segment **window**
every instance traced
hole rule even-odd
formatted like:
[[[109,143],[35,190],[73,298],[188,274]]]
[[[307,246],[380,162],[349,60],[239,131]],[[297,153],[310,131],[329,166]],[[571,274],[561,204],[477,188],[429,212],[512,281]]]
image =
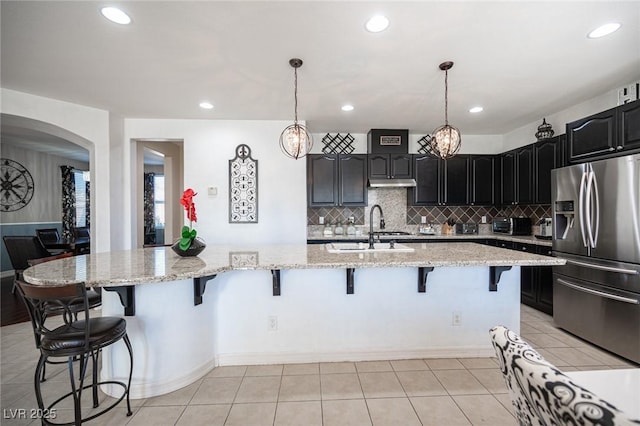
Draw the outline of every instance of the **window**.
[[[164,228],[165,222],[165,181],[163,175],[154,175],[154,220],[156,228]]]
[[[86,220],[88,208],[87,185],[89,181],[89,171],[74,170],[76,211],[75,226],[78,227],[83,227],[87,226]]]

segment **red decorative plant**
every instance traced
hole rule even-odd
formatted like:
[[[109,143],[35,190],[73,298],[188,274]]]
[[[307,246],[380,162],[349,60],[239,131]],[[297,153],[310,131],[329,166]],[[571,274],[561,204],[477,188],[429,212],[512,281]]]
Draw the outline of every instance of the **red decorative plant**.
[[[179,203],[185,208],[187,218],[190,221],[189,226],[183,226],[179,243],[180,249],[187,250],[191,246],[192,242],[196,237],[197,233],[195,229],[193,229],[193,222],[197,222],[195,206],[193,199],[193,197],[198,194],[190,188],[188,188],[184,191]]]

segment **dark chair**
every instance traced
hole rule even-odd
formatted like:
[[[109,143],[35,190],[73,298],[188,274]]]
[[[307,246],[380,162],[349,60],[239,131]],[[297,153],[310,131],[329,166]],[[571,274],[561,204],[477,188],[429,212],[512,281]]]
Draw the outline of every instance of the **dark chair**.
[[[36,229],[36,234],[41,241],[45,244],[49,242],[57,242],[60,238],[59,232],[57,228],[47,228],[45,229]]]
[[[5,246],[15,273],[15,279],[22,279],[22,272],[29,267],[28,259],[38,259],[52,256],[52,253],[47,250],[37,236],[3,236]],[[15,280],[12,288],[12,293],[15,293]]]
[[[118,317],[103,317],[91,318],[87,292],[84,283],[72,284],[61,286],[49,287],[34,285],[18,280],[17,285],[20,293],[23,297],[29,313],[40,354],[34,377],[34,384],[37,403],[40,412],[51,412],[59,402],[71,396],[74,401],[74,423],[64,423],[79,425],[97,417],[112,409],[126,397],[127,403],[127,417],[132,414],[130,406],[129,391],[132,377],[133,357],[131,344],[126,332],[126,320]],[[98,358],[101,349],[121,340],[125,342],[130,358],[130,368],[128,382],[108,381],[98,382],[97,370]],[[40,377],[45,364],[51,358],[67,358],[71,391],[63,395],[45,407],[41,390]],[[98,406],[98,386],[108,384],[122,386],[124,393],[107,407],[92,415],[82,418],[81,398],[83,389],[92,388],[94,408]],[[54,328],[49,328],[45,323],[53,307],[62,312],[63,324]],[[92,384],[83,385],[89,358],[93,360]],[[83,320],[74,319],[78,304],[82,305]],[[74,376],[74,359],[79,359],[78,385]],[[43,424],[57,424],[43,418]]]
[[[88,227],[75,227],[71,229],[73,234],[74,239],[85,238],[90,238],[90,228]]]
[[[60,240],[60,236],[59,232],[57,228],[46,228],[44,229],[36,229],[36,234],[45,248],[46,248],[48,243],[55,243]],[[58,249],[57,250],[47,249],[49,251],[53,254],[58,254],[66,252],[66,250],[62,250]]]
[[[54,260],[61,259],[74,256],[72,252],[65,252],[60,254],[43,258],[35,259],[30,259],[27,261],[29,266],[33,266],[42,263],[48,262]],[[99,287],[98,291],[91,289],[87,289],[87,296],[89,304],[89,308],[91,309],[101,305],[101,295]],[[47,314],[51,316],[61,314],[65,313],[56,306],[58,305],[52,305],[47,308]],[[82,311],[84,307],[82,303],[77,303],[70,307],[75,319],[77,320],[78,313]],[[44,382],[46,373],[46,365],[44,365],[42,371],[41,381]],[[36,348],[39,348],[39,339],[36,335]],[[52,361],[51,364],[58,364],[61,362],[56,362]],[[22,295],[24,300],[24,296]]]
[[[73,227],[72,230],[73,238],[76,243],[76,254],[86,254],[90,253],[90,227]]]

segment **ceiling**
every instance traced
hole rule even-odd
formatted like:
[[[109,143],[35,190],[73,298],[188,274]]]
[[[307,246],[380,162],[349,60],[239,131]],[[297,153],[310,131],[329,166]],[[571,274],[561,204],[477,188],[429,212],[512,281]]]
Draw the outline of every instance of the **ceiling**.
[[[449,74],[449,121],[464,134],[502,134],[629,83],[640,79],[640,2],[524,1],[395,1],[379,2],[357,1],[170,1],[118,1],[134,22],[126,27],[106,21],[98,12],[104,2],[72,1],[1,1],[1,87],[107,110],[127,118],[294,120],[293,70],[287,61],[296,56],[305,62],[298,72],[299,115],[313,133],[340,132],[365,133],[372,128],[407,128],[413,133],[428,133],[444,122],[444,74],[437,66],[446,59],[456,62]],[[585,34],[609,20],[622,23],[621,29],[606,38],[591,40]],[[382,33],[368,33],[364,27],[366,19],[381,12],[390,19],[390,27]],[[467,112],[474,105],[483,105],[484,111],[476,115]],[[207,99],[215,108],[205,111],[197,105]],[[356,108],[349,113],[340,110],[347,102]]]

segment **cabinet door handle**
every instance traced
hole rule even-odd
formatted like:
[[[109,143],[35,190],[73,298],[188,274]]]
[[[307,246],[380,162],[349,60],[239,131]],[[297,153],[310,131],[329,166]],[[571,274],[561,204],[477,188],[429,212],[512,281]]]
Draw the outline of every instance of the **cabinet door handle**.
[[[609,150],[609,151],[613,151],[616,149],[614,147],[610,147]]]
[[[622,150],[623,148],[623,146],[617,146],[617,150]]]

